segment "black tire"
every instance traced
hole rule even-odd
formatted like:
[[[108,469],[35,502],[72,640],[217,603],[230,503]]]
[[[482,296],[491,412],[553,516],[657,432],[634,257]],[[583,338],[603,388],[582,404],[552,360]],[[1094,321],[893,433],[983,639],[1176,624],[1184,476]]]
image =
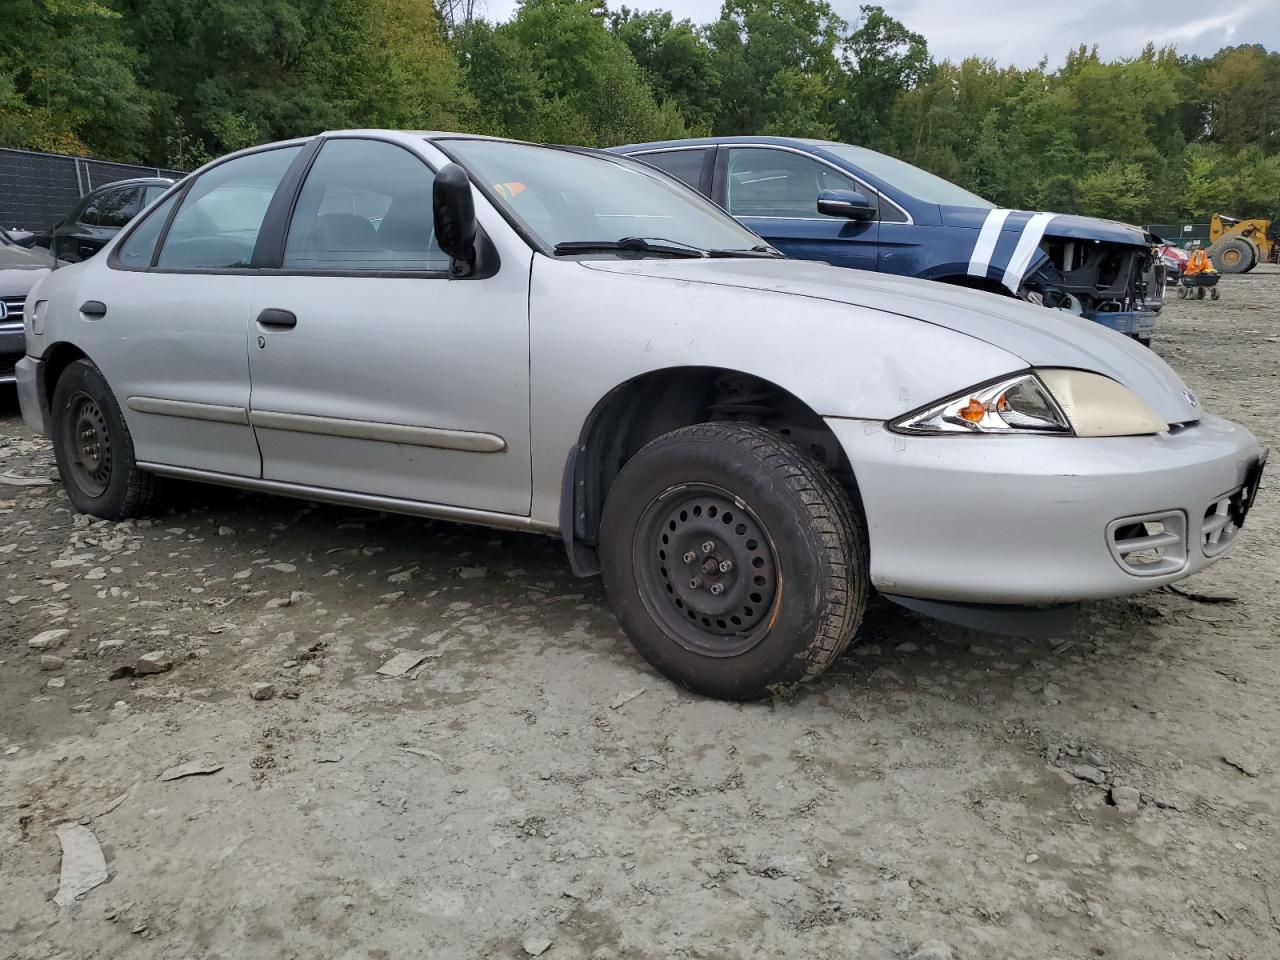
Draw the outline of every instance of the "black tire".
[[[138,469],[130,434],[114,395],[98,368],[86,359],[67,365],[57,380],[52,401],[52,437],[57,464],[70,501],[78,511],[106,519],[116,520],[143,515],[154,506],[160,491],[160,479]]]
[[[1204,287],[1200,287],[1195,290],[1195,297],[1197,300],[1201,300],[1205,299],[1206,295],[1206,290]]]
[[[1210,252],[1210,258],[1216,270],[1222,274],[1240,274],[1252,269],[1256,260],[1256,250],[1246,239],[1236,237],[1224,240],[1214,245]]]
[[[1220,299],[1221,295],[1220,289],[1215,285],[1210,291],[1210,296],[1211,300],[1216,301]]]
[[[850,643],[862,618],[868,594],[868,556],[865,526],[848,496],[827,471],[790,442],[761,427],[737,422],[711,422],[678,429],[649,443],[626,464],[610,490],[602,518],[601,551],[605,588],[625,631],[641,655],[668,678],[698,693],[730,700],[755,700],[820,675]]]

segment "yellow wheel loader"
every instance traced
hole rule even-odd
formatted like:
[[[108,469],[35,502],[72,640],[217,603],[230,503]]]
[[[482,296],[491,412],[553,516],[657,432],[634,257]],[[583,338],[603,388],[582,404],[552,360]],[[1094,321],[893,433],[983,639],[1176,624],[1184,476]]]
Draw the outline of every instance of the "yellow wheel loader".
[[[1280,219],[1269,220],[1264,218],[1240,219],[1214,213],[1210,223],[1209,246],[1207,251],[1216,269],[1223,274],[1247,273],[1259,263],[1280,263]]]

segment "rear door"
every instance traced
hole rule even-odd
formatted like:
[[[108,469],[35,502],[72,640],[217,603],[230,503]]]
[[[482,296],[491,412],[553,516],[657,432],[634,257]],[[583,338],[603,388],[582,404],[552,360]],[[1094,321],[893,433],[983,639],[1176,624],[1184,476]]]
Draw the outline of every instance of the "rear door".
[[[264,479],[507,514],[528,515],[530,499],[528,328],[529,259],[501,263],[495,275],[450,279],[448,258],[435,242],[432,209],[433,170],[422,157],[401,144],[369,138],[337,137],[324,141],[299,192],[284,236],[279,269],[255,279],[250,308],[251,415],[262,454]]]
[[[141,210],[143,192],[141,187],[135,185],[104,190],[95,201],[96,213],[96,224],[78,239],[82,259],[93,256]]]
[[[859,191],[876,204],[877,195],[832,166],[807,155],[775,146],[727,147],[727,158],[715,194],[728,212],[775,247],[792,257],[869,270],[876,270],[879,220],[854,220],[824,215],[817,211],[818,193],[830,189]]]
[[[147,214],[109,254],[108,269],[90,269],[81,285],[82,319],[93,325],[90,351],[123,408],[139,461],[234,476],[259,477],[260,457],[248,416],[249,396],[248,325],[255,245],[271,198],[301,148],[295,144],[231,158],[208,169]]]

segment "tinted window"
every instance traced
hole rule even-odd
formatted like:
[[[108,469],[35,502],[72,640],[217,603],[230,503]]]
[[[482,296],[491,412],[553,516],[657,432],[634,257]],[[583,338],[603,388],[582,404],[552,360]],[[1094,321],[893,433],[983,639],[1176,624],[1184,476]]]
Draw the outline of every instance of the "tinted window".
[[[141,191],[136,186],[103,192],[96,202],[98,213],[98,222],[99,226],[118,228],[123,227],[141,208]]]
[[[786,151],[757,148],[743,148],[730,150],[726,191],[726,207],[732,215],[742,217],[823,218],[816,206],[818,194],[824,190],[858,190],[875,203],[875,197],[850,178],[811,158]]]
[[[709,151],[690,149],[638,155],[638,159],[657,167],[696,190],[700,188],[701,174],[705,157]]]
[[[288,167],[301,148],[288,147],[247,155],[220,164],[198,177],[188,190],[167,234],[157,265],[161,267],[202,269],[246,267],[250,265],[259,230],[274,192]]]
[[[140,207],[144,208],[148,206],[162,195],[170,187],[163,185],[154,185],[143,188],[143,199]]]
[[[176,200],[176,196],[170,198],[150,212],[146,217],[117,248],[116,257],[122,265],[138,268],[150,267],[156,245],[165,222]]]
[[[286,240],[283,267],[310,270],[417,271],[447,271],[450,261],[435,242],[432,206],[433,172],[424,162],[405,149],[391,144],[369,140],[337,139],[325,143],[310,170],[298,200]]]

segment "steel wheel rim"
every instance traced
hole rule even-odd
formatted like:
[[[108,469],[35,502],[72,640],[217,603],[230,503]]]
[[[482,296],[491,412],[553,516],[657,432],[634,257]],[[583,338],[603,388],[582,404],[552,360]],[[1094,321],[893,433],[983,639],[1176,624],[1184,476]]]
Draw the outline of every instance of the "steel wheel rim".
[[[731,492],[712,484],[690,484],[669,488],[649,503],[641,514],[633,544],[632,564],[646,609],[669,637],[686,650],[709,657],[733,657],[749,651],[764,639],[774,621],[781,592],[782,574],[772,539],[755,512]]]
[[[96,400],[82,392],[73,396],[68,406],[68,414],[64,422],[64,439],[74,481],[88,496],[97,497],[104,493],[111,480],[112,459],[110,437],[105,416]]]

